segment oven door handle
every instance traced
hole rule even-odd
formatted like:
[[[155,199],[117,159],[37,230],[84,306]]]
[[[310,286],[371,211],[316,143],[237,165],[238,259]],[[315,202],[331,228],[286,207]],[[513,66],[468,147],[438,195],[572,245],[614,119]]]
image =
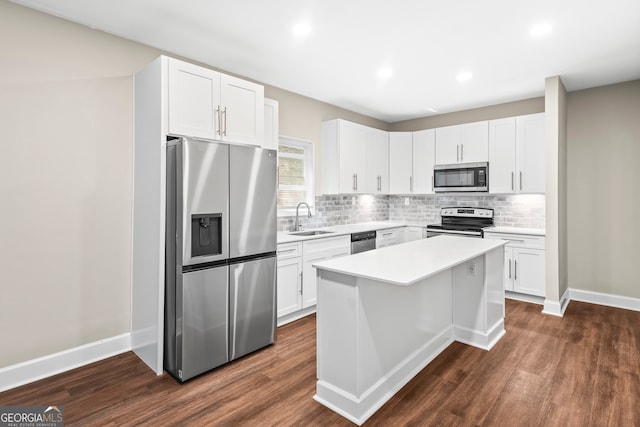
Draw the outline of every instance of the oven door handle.
[[[427,228],[427,232],[441,234],[449,234],[468,235],[481,237],[481,233],[472,231],[453,230],[431,229]]]

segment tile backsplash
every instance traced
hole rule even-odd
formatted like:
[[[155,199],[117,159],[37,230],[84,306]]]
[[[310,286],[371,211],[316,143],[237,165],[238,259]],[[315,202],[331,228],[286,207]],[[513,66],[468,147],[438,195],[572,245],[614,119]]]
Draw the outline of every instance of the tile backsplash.
[[[545,195],[454,195],[445,195],[396,196],[352,195],[322,195],[315,198],[315,215],[310,219],[301,213],[301,222],[305,228],[312,228],[373,221],[406,221],[427,224],[440,222],[440,211],[441,207],[458,206],[485,207],[494,209],[494,221],[496,226],[506,226],[536,228],[545,228]],[[292,229],[296,217],[278,217],[278,230],[287,231]]]

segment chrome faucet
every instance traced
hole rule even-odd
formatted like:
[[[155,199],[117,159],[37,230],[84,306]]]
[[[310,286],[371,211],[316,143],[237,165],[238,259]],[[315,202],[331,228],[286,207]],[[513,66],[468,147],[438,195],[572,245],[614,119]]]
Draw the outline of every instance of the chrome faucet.
[[[297,205],[296,210],[296,217],[294,226],[293,231],[299,231],[301,226],[299,218],[299,207],[304,204],[307,208],[308,214],[307,218],[311,218],[312,216],[309,205],[304,202],[302,202]]]

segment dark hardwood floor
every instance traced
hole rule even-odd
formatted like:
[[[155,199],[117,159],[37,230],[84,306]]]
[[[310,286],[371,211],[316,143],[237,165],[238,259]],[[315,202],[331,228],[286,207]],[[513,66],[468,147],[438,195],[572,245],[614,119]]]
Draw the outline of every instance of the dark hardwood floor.
[[[542,315],[541,306],[509,300],[506,306],[506,334],[490,353],[455,342],[364,424],[372,426],[640,426],[640,313],[571,301],[564,318]],[[131,352],[21,387],[0,394],[0,405],[64,405],[66,425],[97,426],[143,425],[230,426],[348,426],[353,424],[312,400],[315,389],[315,317],[311,316],[280,328],[275,345],[180,385],[168,375],[157,377]]]

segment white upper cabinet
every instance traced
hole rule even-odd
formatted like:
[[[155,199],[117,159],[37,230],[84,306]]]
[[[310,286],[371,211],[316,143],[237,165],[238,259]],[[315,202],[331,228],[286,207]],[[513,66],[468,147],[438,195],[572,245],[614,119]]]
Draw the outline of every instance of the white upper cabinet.
[[[358,124],[339,119],[323,122],[322,127],[323,155],[323,192],[327,194],[356,193],[365,192],[366,182],[366,127]]]
[[[439,165],[444,164],[451,164],[458,163],[460,159],[460,131],[459,126],[446,126],[448,127],[436,128],[435,131],[436,144],[435,151],[436,149],[435,163]]]
[[[477,122],[445,127],[436,129],[435,144],[436,144],[435,153],[436,157],[435,164],[445,164],[484,162],[488,161],[488,121]]]
[[[413,157],[412,161],[413,181],[413,193],[418,194],[434,194],[433,181],[433,173],[435,158],[435,129],[429,129],[413,132]]]
[[[389,194],[433,194],[433,188],[432,182],[435,150],[435,129],[414,132],[391,132],[389,144],[389,169],[390,181]]]
[[[220,113],[222,117],[222,139],[235,142],[258,145],[262,145],[264,134],[264,86],[224,74],[221,74],[221,83]]]
[[[545,120],[544,113],[539,113],[530,115],[522,116],[516,118],[516,152],[517,156],[516,160],[518,184],[518,191],[525,193],[545,193]]]
[[[514,193],[516,189],[516,170],[515,166],[516,160],[516,117],[495,120],[490,120],[489,125],[489,191],[492,193]]]
[[[168,59],[169,74],[168,99],[168,133],[178,135],[195,136],[210,139],[220,139],[218,133],[220,120],[218,109],[220,101],[220,89],[221,73],[178,60]]]
[[[491,193],[501,194],[520,193],[545,193],[544,130],[544,113],[543,113],[490,121],[489,162],[489,189]]]
[[[389,182],[390,180],[389,191],[392,194],[408,194],[412,192],[413,182],[413,173],[412,169],[413,159],[413,132],[391,132],[389,135]]]
[[[382,130],[367,127],[365,132],[366,146],[366,182],[364,186],[364,191],[368,193],[377,194],[387,194],[389,191],[389,133]]]
[[[279,142],[279,106],[278,101],[266,98],[264,100],[264,137],[262,145],[263,148],[277,150]]]
[[[168,133],[176,135],[183,135],[234,142],[261,145],[264,135],[264,90],[263,86],[176,59],[168,58]]]

